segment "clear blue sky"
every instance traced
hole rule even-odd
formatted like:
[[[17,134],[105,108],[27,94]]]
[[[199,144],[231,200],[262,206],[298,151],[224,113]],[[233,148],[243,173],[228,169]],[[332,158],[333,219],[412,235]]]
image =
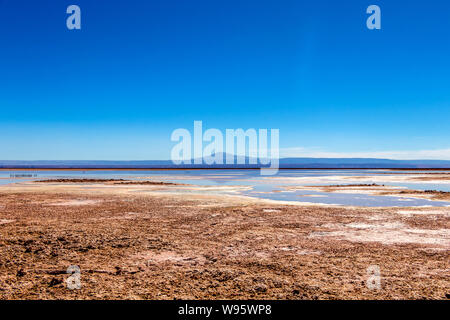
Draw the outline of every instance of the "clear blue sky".
[[[154,0],[38,1],[0,0],[0,160],[83,159],[125,160],[168,159],[173,145],[169,136],[175,128],[192,128],[194,120],[202,120],[206,128],[279,128],[282,155],[314,156],[331,155],[385,155],[389,157],[426,157],[424,150],[432,150],[435,158],[450,158],[450,2],[442,0],[415,1],[401,0],[342,1],[190,0]],[[66,7],[74,3],[81,7],[82,30],[71,31],[66,28]],[[382,30],[366,29],[366,8],[371,4],[380,5],[382,13]]]

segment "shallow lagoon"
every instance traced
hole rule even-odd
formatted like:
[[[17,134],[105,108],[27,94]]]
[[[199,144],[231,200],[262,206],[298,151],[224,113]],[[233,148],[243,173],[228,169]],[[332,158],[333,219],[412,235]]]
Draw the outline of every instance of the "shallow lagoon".
[[[127,179],[155,179],[164,181],[205,186],[251,186],[252,190],[240,191],[242,195],[273,200],[306,202],[311,203],[351,206],[383,207],[390,206],[406,207],[415,206],[450,206],[450,202],[444,201],[433,201],[424,199],[390,196],[378,196],[359,193],[332,193],[304,190],[286,190],[281,186],[299,186],[372,183],[383,184],[390,186],[395,186],[418,190],[427,190],[450,191],[450,179],[438,183],[418,182],[395,182],[389,181],[390,174],[401,173],[402,177],[406,173],[415,174],[419,171],[390,171],[388,176],[384,170],[282,170],[274,177],[261,176],[259,170],[216,170],[20,170],[0,171],[0,185],[41,179],[70,178]],[[33,177],[15,177],[15,176],[33,174]],[[373,175],[377,177],[376,181],[369,180]],[[367,177],[368,180],[361,181],[360,177]],[[437,169],[434,173],[441,173]],[[356,177],[353,181],[351,177]]]

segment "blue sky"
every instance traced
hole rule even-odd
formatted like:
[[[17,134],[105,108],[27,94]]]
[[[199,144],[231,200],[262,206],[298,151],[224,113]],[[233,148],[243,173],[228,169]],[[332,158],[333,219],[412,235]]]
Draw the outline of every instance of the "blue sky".
[[[36,1],[0,0],[0,160],[72,160],[122,160],[168,159],[174,143],[169,140],[172,130],[179,128],[193,129],[193,120],[202,120],[205,128],[280,128],[281,156],[375,156],[393,158],[431,158],[450,159],[450,22],[448,1],[409,1],[405,0],[337,1],[196,0],[60,1],[48,0]],[[75,3],[81,7],[82,30],[67,30],[66,25],[66,7]],[[379,5],[382,13],[382,30],[366,29],[366,8],[373,3]]]

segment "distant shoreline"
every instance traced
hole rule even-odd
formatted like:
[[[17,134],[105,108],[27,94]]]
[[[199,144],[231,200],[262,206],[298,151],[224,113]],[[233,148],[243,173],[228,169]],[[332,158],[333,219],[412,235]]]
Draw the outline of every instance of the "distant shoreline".
[[[106,168],[95,168],[73,167],[45,168],[28,168],[12,167],[10,168],[0,168],[0,171],[10,171],[14,170],[29,171],[58,171],[62,170],[69,171],[113,171],[169,171],[192,170],[260,170],[260,168],[116,168],[112,167]],[[316,168],[312,167],[308,168],[289,168],[279,168],[279,170],[384,170],[407,171],[450,171],[450,168],[378,168],[374,167],[370,168],[342,168],[338,167],[322,168]]]

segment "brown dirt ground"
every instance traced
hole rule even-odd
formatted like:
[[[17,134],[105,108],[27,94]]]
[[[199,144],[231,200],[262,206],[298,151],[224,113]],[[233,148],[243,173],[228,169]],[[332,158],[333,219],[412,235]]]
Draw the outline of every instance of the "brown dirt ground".
[[[399,195],[415,195],[428,196],[431,198],[429,199],[438,200],[450,200],[450,192],[431,190],[420,191],[416,190],[404,190],[397,193]]]
[[[445,299],[450,292],[449,269],[450,221],[449,208],[427,208],[426,214],[420,214],[422,209],[410,209],[409,214],[399,214],[396,209],[337,208],[299,206],[210,196],[178,195],[128,194],[109,190],[103,191],[69,189],[65,186],[46,188],[43,184],[32,188],[1,188],[0,193],[0,299],[244,299]],[[65,284],[67,267],[77,264],[81,269],[81,290],[68,290]],[[370,290],[366,287],[367,269],[371,265],[379,265],[381,272],[381,290]],[[112,188],[127,188],[131,186],[112,186]]]
[[[166,182],[145,180],[141,181],[132,181],[121,179],[47,179],[35,181],[35,183],[74,183],[78,184],[82,183],[84,184],[89,183],[87,184],[97,183],[108,184],[131,185],[182,185],[182,184]]]

